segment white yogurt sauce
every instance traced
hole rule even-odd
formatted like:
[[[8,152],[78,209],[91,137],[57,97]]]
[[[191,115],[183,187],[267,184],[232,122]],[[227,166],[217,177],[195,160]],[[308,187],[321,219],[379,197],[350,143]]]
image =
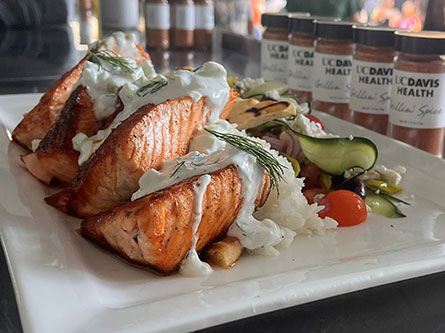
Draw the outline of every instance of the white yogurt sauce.
[[[83,71],[77,85],[84,85],[87,89],[88,93],[94,102],[94,112],[96,119],[101,120],[111,115],[116,109],[116,93],[119,88],[127,84],[131,89],[136,90],[149,82],[156,74],[154,69],[151,63],[147,61],[138,66],[134,60],[129,58],[123,58],[133,70],[129,71],[121,68],[109,68],[105,62],[100,66],[94,63],[87,61],[84,65]]]
[[[141,52],[137,45],[138,41],[136,37],[133,33],[126,34],[122,32],[114,32],[109,36],[95,43],[90,46],[90,50],[98,45],[98,50],[110,50],[115,53],[122,57],[126,57],[131,58],[136,60],[136,61],[145,59],[141,56]]]
[[[153,64],[141,55],[141,51],[137,46],[137,41],[134,34],[125,34],[121,32],[115,32],[108,37],[95,43],[90,46],[90,50],[97,47],[99,51],[106,51],[110,53],[110,56],[115,56],[123,59],[132,70],[131,71],[117,67],[115,67],[104,61],[100,66],[92,62],[88,61],[84,64],[81,76],[75,87],[82,85],[86,87],[90,96],[94,102],[94,111],[95,115],[98,120],[104,119],[115,111],[116,103],[116,91],[121,87],[127,84],[136,90],[141,86],[147,84],[156,74]]]
[[[208,121],[213,122],[217,120],[221,112],[228,100],[230,88],[227,83],[227,74],[224,67],[214,62],[207,62],[200,68],[193,72],[183,70],[179,70],[168,77],[159,75],[150,82],[163,81],[167,83],[155,91],[151,93],[149,89],[139,96],[131,89],[126,88],[121,90],[119,94],[124,103],[124,110],[117,115],[113,122],[107,129],[99,131],[96,135],[89,137],[82,133],[77,134],[73,139],[73,148],[81,153],[78,162],[81,166],[90,156],[105,140],[110,135],[111,131],[117,127],[126,119],[144,105],[152,104],[156,105],[170,99],[174,99],[186,96],[190,96],[195,103],[202,97],[206,97],[205,102],[207,109],[212,110],[208,115]]]
[[[209,264],[201,261],[196,250],[196,245],[199,238],[198,229],[202,219],[202,204],[204,195],[212,177],[206,174],[200,177],[194,185],[194,201],[193,214],[194,220],[192,228],[193,237],[192,240],[192,246],[181,263],[179,271],[182,275],[191,277],[200,276],[206,276],[211,274],[213,270]]]

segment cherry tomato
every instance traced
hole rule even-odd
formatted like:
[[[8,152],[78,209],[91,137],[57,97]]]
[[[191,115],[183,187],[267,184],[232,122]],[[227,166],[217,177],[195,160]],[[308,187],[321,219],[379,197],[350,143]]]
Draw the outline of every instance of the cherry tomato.
[[[315,201],[315,196],[319,194],[323,194],[327,193],[327,190],[322,188],[310,188],[312,189],[307,189],[303,191],[303,194],[306,198],[309,204],[313,204]]]
[[[320,200],[319,205],[326,207],[317,214],[322,218],[327,216],[336,220],[341,227],[357,225],[366,221],[367,217],[367,208],[362,198],[355,193],[347,190],[336,190],[327,194]]]
[[[318,123],[322,130],[326,129],[324,124],[320,119],[315,116],[310,114],[306,114],[305,116],[312,122]]]
[[[300,173],[300,177],[305,177],[305,186],[304,188],[305,190],[313,188],[321,188],[322,186],[320,182],[320,177],[322,174],[321,170],[319,169],[315,163],[310,163],[303,166]]]

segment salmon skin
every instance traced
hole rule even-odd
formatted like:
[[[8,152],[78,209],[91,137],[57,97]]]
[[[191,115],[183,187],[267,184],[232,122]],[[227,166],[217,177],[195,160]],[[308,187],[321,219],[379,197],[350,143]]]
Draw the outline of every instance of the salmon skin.
[[[110,211],[85,219],[81,224],[80,232],[82,236],[105,248],[110,250],[129,262],[143,266],[150,267],[163,274],[167,274],[177,269],[191,247],[193,235],[192,227],[197,217],[193,210],[196,197],[194,189],[200,176],[196,176],[183,181],[170,187],[148,195]],[[197,232],[199,236],[196,246],[198,252],[219,238],[225,235],[229,227],[233,223],[239,212],[243,201],[242,196],[242,181],[235,166],[231,165],[210,174],[211,180],[204,193],[202,204],[201,220]],[[266,174],[255,203],[257,207],[264,204],[270,191],[270,180]]]
[[[117,110],[110,116],[103,120],[97,120],[94,111],[94,104],[85,86],[78,86],[73,92],[65,104],[56,121],[42,141],[35,152],[22,156],[22,160],[30,173],[37,178],[46,184],[50,184],[51,180],[55,178],[67,184],[72,182],[78,169],[78,161],[79,153],[73,149],[72,140],[75,135],[79,133],[84,133],[88,136],[93,136],[100,129],[107,125],[124,107],[117,96]]]
[[[138,188],[138,179],[149,169],[160,169],[165,162],[186,154],[188,150],[190,141],[195,132],[204,124],[207,112],[203,98],[194,103],[190,97],[182,97],[174,100],[169,100],[157,105],[147,105],[142,107],[114,129],[98,149],[79,169],[70,187],[66,190],[44,199],[50,204],[69,214],[81,216],[91,216],[103,211],[108,210],[128,202],[131,196]],[[59,199],[63,197],[62,204]],[[66,195],[70,197],[67,201]]]
[[[30,150],[32,149],[32,141],[36,139],[43,139],[54,123],[59,113],[70,95],[73,88],[79,79],[82,72],[84,62],[86,61],[88,56],[85,56],[78,64],[65,74],[51,86],[49,90],[42,96],[39,102],[30,112],[26,114],[22,120],[12,132],[12,136],[13,140]]]

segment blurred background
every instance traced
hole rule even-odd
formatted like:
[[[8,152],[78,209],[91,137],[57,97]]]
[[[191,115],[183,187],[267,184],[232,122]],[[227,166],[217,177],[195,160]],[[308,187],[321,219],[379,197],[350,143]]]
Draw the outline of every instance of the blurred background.
[[[313,15],[332,16],[363,23],[384,24],[393,27],[409,28],[416,31],[423,29],[445,31],[445,0],[250,0],[78,0],[0,0],[0,61],[9,66],[0,66],[0,93],[17,93],[44,90],[83,56],[88,44],[113,31],[133,32],[138,36],[140,44],[145,45],[146,27],[145,16],[148,4],[160,1],[173,8],[175,4],[206,5],[212,8],[213,16],[209,31],[212,39],[205,54],[193,46],[187,50],[169,52],[150,50],[155,66],[161,70],[181,66],[193,66],[200,65],[200,61],[211,58],[226,61],[227,54],[214,49],[219,45],[226,43],[231,51],[243,53],[252,60],[259,51],[257,40],[262,37],[261,14],[265,12],[308,12]],[[237,60],[232,61],[234,65],[239,65],[235,72],[256,77],[258,70],[254,62],[245,60],[242,64]],[[171,42],[169,51],[174,49]]]
[[[46,91],[61,75],[70,69],[84,56],[89,44],[113,31],[134,32],[143,46],[146,41],[146,25],[145,16],[148,3],[163,3],[172,6],[176,3],[205,4],[212,7],[213,13],[209,30],[212,36],[212,42],[206,50],[191,49],[185,50],[149,50],[156,69],[162,73],[177,67],[185,66],[196,67],[210,59],[224,63],[229,73],[243,77],[260,77],[259,59],[260,51],[259,40],[264,29],[261,25],[261,14],[265,12],[308,12],[313,15],[332,16],[363,23],[382,24],[392,27],[402,27],[418,31],[423,29],[445,31],[445,0],[242,0],[61,0],[0,0],[0,86],[0,94],[10,94],[40,92]],[[12,289],[9,283],[7,291],[0,291],[3,297],[0,301],[6,309],[1,314],[0,323],[5,322],[14,327],[11,332],[20,331],[20,322]],[[6,268],[0,269],[0,280],[5,288],[9,277]]]
[[[287,0],[213,0],[215,25],[239,34],[250,35],[260,38],[262,30],[260,23],[261,13],[266,12],[308,12],[313,15],[332,16],[363,23],[384,24],[393,27],[407,28],[418,31],[425,27],[430,30],[445,30],[445,0]],[[40,26],[60,24],[69,24],[79,37],[79,43],[98,38],[99,34],[108,28],[144,29],[144,10],[145,0],[0,0],[0,31],[8,27],[21,27]],[[173,4],[174,0],[168,2]]]

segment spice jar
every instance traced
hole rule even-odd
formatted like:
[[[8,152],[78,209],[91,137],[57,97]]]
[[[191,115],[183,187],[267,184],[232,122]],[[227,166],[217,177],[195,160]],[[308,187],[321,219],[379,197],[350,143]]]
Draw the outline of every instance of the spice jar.
[[[100,18],[102,33],[109,30],[124,29],[128,30],[131,29],[137,29],[139,22],[139,4],[138,0],[101,0],[100,3]]]
[[[194,42],[196,48],[203,49],[207,49],[211,47],[212,37],[212,32],[214,28],[214,8],[213,1],[209,0],[195,0],[195,19]]]
[[[287,73],[288,59],[288,13],[264,13],[261,17],[261,24],[266,27],[261,44],[261,76],[267,81],[277,81],[287,83],[288,71]]]
[[[396,32],[396,49],[399,53],[395,61],[390,111],[391,137],[400,140],[438,156],[442,156],[442,149],[444,138],[445,112],[445,32],[423,31],[421,32]]]
[[[321,21],[315,20],[315,33],[317,38],[314,44],[315,49],[314,58],[314,69],[312,73],[312,98],[314,102],[314,108],[320,111],[328,113],[334,116],[348,121],[350,117],[349,105],[350,95],[352,60],[355,45],[352,41],[352,22],[330,21]]]
[[[192,0],[175,0],[171,7],[171,45],[175,48],[179,49],[184,48],[191,48],[194,43],[195,13],[194,4]]]
[[[315,37],[313,20],[330,19],[327,17],[318,17],[299,14],[291,14],[289,17],[289,31],[288,68],[289,74],[287,83],[290,91],[298,97],[303,102],[308,102],[312,100],[311,85],[311,74],[313,67],[314,45]]]
[[[146,38],[146,42],[147,48],[169,49],[169,40],[170,18],[170,8],[169,4],[167,0],[146,0],[145,5]]]
[[[388,135],[388,123],[391,93],[394,58],[396,53],[394,49],[395,37],[394,33],[395,29],[385,27],[357,26],[353,26],[353,40],[356,44],[356,48],[353,59],[352,66],[351,91],[350,108],[354,123],[375,131],[385,135]]]

